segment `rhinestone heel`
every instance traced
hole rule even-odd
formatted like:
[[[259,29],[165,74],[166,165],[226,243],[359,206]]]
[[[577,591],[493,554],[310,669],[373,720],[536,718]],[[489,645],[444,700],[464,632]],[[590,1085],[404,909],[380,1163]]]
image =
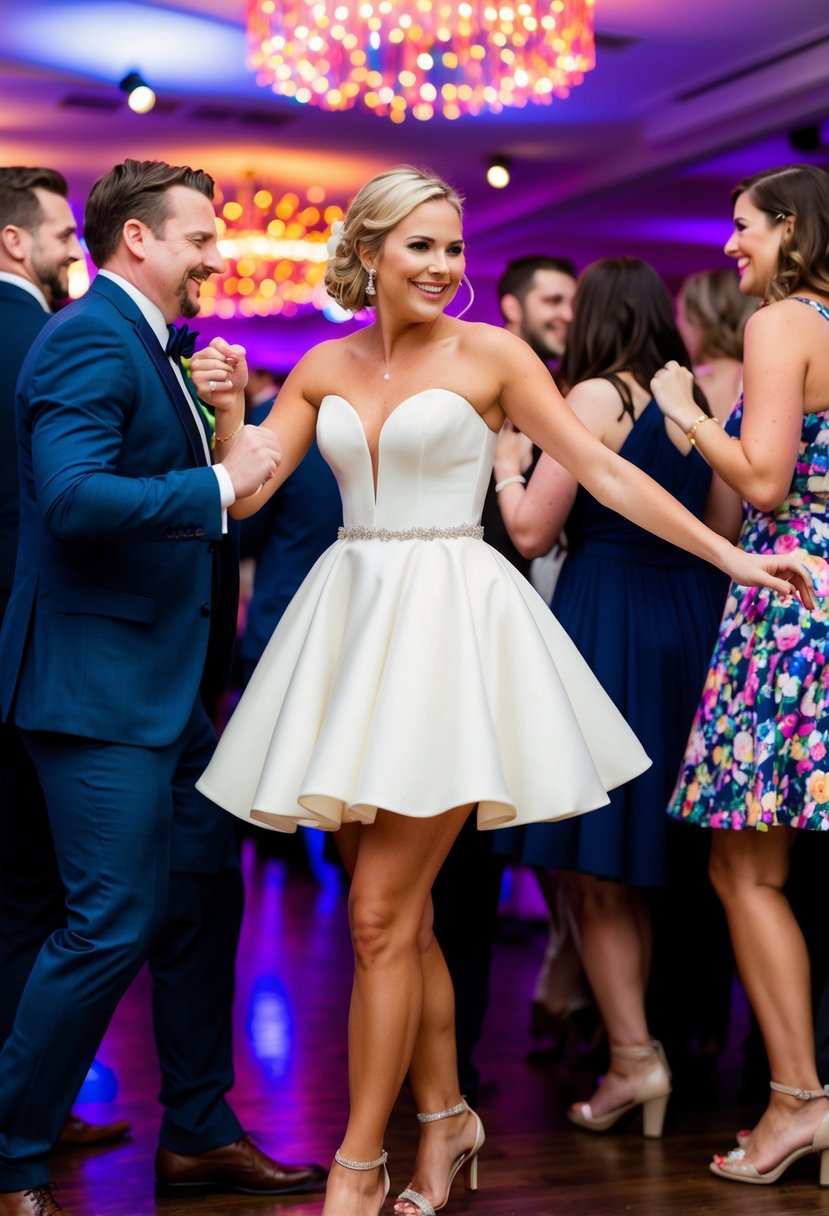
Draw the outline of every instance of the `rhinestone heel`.
[[[724,1157],[716,1156],[709,1166],[711,1172],[719,1177],[734,1181],[757,1185],[769,1185],[777,1181],[795,1161],[805,1156],[818,1153],[820,1157],[819,1185],[829,1188],[829,1112],[827,1112],[817,1129],[811,1143],[790,1152],[775,1166],[763,1173],[759,1172],[754,1165],[745,1161],[746,1151],[742,1146],[732,1150]],[[823,1089],[807,1090],[786,1086],[772,1081],[769,1088],[805,1102],[829,1096]]]
[[[663,1131],[664,1121],[671,1090],[671,1075],[661,1044],[653,1039],[649,1044],[634,1046],[614,1046],[611,1050],[611,1058],[634,1060],[653,1059],[653,1068],[641,1081],[632,1100],[600,1116],[594,1116],[589,1103],[580,1103],[567,1110],[567,1119],[580,1128],[596,1132],[608,1132],[623,1116],[642,1106],[643,1118],[643,1135],[647,1138],[660,1138]]]
[[[431,1113],[417,1113],[417,1120],[423,1124],[430,1123],[467,1113],[472,1114],[475,1121],[475,1139],[472,1147],[460,1153],[451,1164],[447,1180],[445,1195],[441,1202],[434,1205],[423,1195],[411,1188],[405,1189],[398,1197],[398,1201],[407,1201],[416,1207],[421,1216],[436,1216],[437,1211],[443,1209],[448,1202],[453,1180],[459,1171],[463,1170],[465,1189],[476,1192],[478,1184],[478,1154],[485,1141],[484,1128],[478,1115],[463,1100],[454,1106],[442,1111]]]
[[[388,1152],[384,1149],[378,1158],[368,1162],[361,1162],[346,1158],[337,1150],[334,1156],[335,1162],[345,1169],[362,1172],[382,1167],[383,1172],[384,1186],[379,1212],[382,1208],[390,1188],[390,1180],[386,1164],[388,1159]]]

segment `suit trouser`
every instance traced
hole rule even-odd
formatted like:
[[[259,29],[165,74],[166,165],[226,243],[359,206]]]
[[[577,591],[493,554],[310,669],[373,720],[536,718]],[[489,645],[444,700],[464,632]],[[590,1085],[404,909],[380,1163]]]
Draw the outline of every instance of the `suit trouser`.
[[[48,936],[65,923],[64,889],[60,879],[46,807],[34,767],[17,729],[12,724],[0,724],[0,778],[3,788],[0,804],[0,1047],[10,1032],[21,995],[38,953]]]
[[[154,981],[154,1021],[163,1079],[161,1145],[179,1154],[206,1151],[237,1139],[242,1129],[224,1097],[233,1082],[231,1032],[234,961],[243,906],[233,821],[196,791],[194,785],[216,743],[208,718],[198,703],[181,738],[165,748],[132,747],[54,734],[23,732],[46,800],[60,874],[66,891],[66,925],[51,934],[39,951],[22,995],[12,1030],[0,1054],[0,1191],[21,1190],[48,1182],[48,1157],[122,994],[148,958]]]

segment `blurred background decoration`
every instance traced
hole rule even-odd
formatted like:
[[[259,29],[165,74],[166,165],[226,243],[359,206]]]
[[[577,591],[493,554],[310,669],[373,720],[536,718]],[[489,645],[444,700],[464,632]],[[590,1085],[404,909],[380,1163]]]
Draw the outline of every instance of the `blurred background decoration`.
[[[350,109],[356,104],[400,124],[409,114],[424,122],[439,113],[447,119],[549,102],[567,95],[595,65],[593,0],[347,0],[249,0],[247,22],[251,65],[260,84],[269,84],[277,94],[332,111]]]
[[[202,316],[229,319],[235,317],[294,317],[302,309],[327,310],[331,319],[340,319],[322,284],[328,254],[326,246],[332,223],[344,217],[341,205],[328,199],[324,187],[314,185],[302,190],[285,190],[272,185],[264,185],[252,175],[234,187],[217,187],[216,200],[220,250],[228,265],[224,274],[202,284]]]

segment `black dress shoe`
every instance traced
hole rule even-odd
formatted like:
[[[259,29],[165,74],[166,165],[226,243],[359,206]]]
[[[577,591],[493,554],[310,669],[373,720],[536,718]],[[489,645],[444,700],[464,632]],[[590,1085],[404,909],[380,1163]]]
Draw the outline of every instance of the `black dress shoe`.
[[[283,1195],[322,1190],[328,1174],[317,1164],[289,1165],[275,1161],[256,1147],[247,1135],[235,1142],[200,1154],[182,1155],[163,1148],[157,1150],[155,1161],[156,1193],[160,1195],[175,1195],[187,1190],[237,1192],[246,1194]]]
[[[72,1114],[68,1119],[56,1144],[56,1148],[80,1148],[112,1145],[122,1141],[131,1133],[131,1125],[128,1121],[120,1120],[105,1124],[92,1124]]]

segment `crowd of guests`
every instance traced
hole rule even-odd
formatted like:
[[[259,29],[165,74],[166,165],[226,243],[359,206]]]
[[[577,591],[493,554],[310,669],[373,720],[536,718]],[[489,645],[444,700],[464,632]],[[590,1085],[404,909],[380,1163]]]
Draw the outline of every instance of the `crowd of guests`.
[[[473,1187],[485,1133],[473,1108],[481,1084],[475,1051],[484,1022],[504,865],[532,866],[551,913],[550,943],[533,1001],[560,1035],[593,1002],[605,1035],[608,1066],[602,1083],[567,1111],[578,1128],[603,1133],[640,1107],[645,1136],[661,1136],[672,1087],[671,1044],[713,1059],[725,1043],[732,964],[720,907],[767,1055],[772,1094],[764,1116],[710,1167],[717,1176],[757,1184],[773,1182],[801,1155],[822,1154],[821,1182],[829,1184],[829,993],[822,935],[808,945],[785,893],[794,839],[828,828],[826,624],[829,360],[829,178],[819,169],[799,165],[749,178],[734,192],[734,231],[726,247],[740,271],[704,271],[685,281],[674,304],[656,270],[634,256],[603,259],[578,274],[566,257],[516,258],[498,283],[504,330],[541,360],[575,416],[602,447],[640,469],[714,532],[750,552],[777,555],[792,595],[730,579],[699,556],[704,543],[672,521],[652,536],[652,514],[585,488],[582,456],[560,463],[518,412],[501,426],[482,516],[488,542],[531,580],[545,578],[535,559],[559,552],[551,609],[652,760],[650,767],[610,791],[608,805],[570,818],[481,833],[465,804],[422,856],[424,910],[412,927],[423,984],[421,1022],[401,1031],[394,1069],[352,1060],[352,1111],[327,1190],[324,1216],[375,1216],[389,1188],[381,1134],[404,1073],[411,1078],[423,1132],[411,1184],[394,1205],[401,1216],[441,1209],[457,1172]],[[51,169],[0,169],[0,318],[6,338],[0,402],[10,442],[0,457],[1,750],[8,794],[0,821],[0,1216],[47,1216],[60,1211],[47,1161],[55,1144],[122,1138],[126,1126],[89,1127],[71,1109],[116,1004],[140,966],[149,961],[163,1086],[156,1183],[167,1194],[215,1187],[278,1196],[324,1188],[324,1168],[276,1162],[246,1137],[225,1096],[232,1084],[231,999],[242,899],[234,821],[195,788],[216,743],[209,712],[226,680],[235,626],[239,551],[256,564],[237,669],[244,688],[292,598],[343,522],[338,485],[300,410],[297,374],[285,388],[286,435],[265,425],[281,387],[264,371],[248,372],[242,349],[217,340],[184,368],[176,318],[197,315],[199,282],[222,270],[206,173],[128,161],[97,182],[88,201],[83,235],[99,273],[85,299],[49,316],[65,296],[67,268],[81,253],[64,179]],[[351,1033],[358,1042],[398,1015],[360,974],[377,909],[358,917],[391,853],[372,854],[350,827],[340,851],[350,877],[357,976]],[[455,195],[432,190],[375,225],[383,240],[339,246],[335,262],[355,261],[343,299],[394,313],[382,242],[420,208],[441,205],[454,251]],[[670,995],[676,961],[651,914],[688,909],[698,918],[683,953],[682,996]],[[705,1003],[690,997],[704,971],[711,980]],[[395,345],[388,337],[378,366],[393,366]],[[409,882],[399,900],[401,920],[412,899]],[[211,436],[200,402],[216,415]]]

